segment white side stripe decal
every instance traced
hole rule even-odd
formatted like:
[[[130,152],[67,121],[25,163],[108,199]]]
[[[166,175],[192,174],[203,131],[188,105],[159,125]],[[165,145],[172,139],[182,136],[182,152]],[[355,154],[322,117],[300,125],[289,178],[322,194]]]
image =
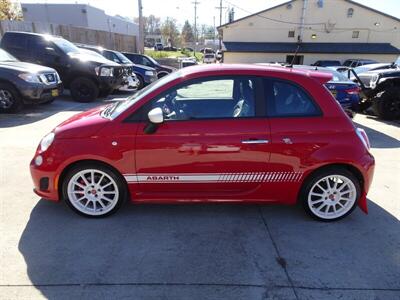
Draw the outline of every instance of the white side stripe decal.
[[[180,183],[223,183],[256,182],[298,182],[302,179],[303,172],[256,172],[254,173],[205,173],[201,174],[193,173],[180,173],[170,174],[166,173],[158,174],[148,174],[144,173],[140,174],[123,174],[128,183],[171,183],[175,182]]]

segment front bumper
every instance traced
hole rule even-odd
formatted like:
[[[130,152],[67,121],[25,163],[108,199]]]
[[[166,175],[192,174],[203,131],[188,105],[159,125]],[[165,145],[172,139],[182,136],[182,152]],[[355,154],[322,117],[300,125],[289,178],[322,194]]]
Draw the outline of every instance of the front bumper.
[[[23,99],[24,103],[29,104],[35,104],[44,103],[49,101],[62,94],[63,90],[62,83],[60,82],[49,85],[44,84],[40,83],[29,83],[25,82],[17,86],[17,87]]]
[[[47,159],[50,159],[44,157],[43,165],[39,167],[35,163],[35,158],[40,154],[36,154],[32,160],[30,164],[30,171],[31,175],[34,185],[34,192],[39,196],[45,199],[55,201],[59,201],[58,184],[58,178],[56,175],[57,173],[46,166],[48,164]]]
[[[139,85],[139,81],[135,75],[135,77],[131,76],[124,82],[124,85],[120,88],[118,89],[121,91],[136,91]]]
[[[158,73],[154,73],[154,75],[152,76],[145,75],[144,77],[144,81],[145,85],[146,85],[150,84],[158,79],[157,74]]]
[[[106,76],[108,77],[103,76],[99,76],[98,78],[101,91],[102,90],[114,90],[118,89],[124,85],[125,77],[121,76],[122,77]]]

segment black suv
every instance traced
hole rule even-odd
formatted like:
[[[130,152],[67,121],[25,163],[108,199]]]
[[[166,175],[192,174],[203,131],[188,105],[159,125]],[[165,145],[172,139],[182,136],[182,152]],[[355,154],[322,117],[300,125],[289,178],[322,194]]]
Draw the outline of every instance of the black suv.
[[[175,68],[163,65],[162,65],[155,60],[151,57],[145,55],[134,53],[123,52],[124,55],[131,61],[136,64],[145,66],[153,68],[157,71],[157,77],[159,78],[163,77],[176,70]]]
[[[94,51],[100,54],[106,58],[112,61],[122,65],[129,70],[135,74],[139,82],[137,89],[139,90],[157,80],[157,74],[156,69],[145,66],[140,65],[136,65],[129,59],[120,52],[112,50],[106,49],[102,47],[77,44],[78,47],[89,50]]]
[[[14,57],[0,48],[0,112],[15,112],[21,109],[24,104],[48,103],[53,101],[55,97],[59,95],[62,89],[61,81],[57,72],[53,69],[29,63],[20,62]]]
[[[2,48],[6,50],[22,61],[34,63],[54,68],[58,72],[63,82],[65,88],[69,88],[72,96],[76,101],[83,102],[89,102],[95,100],[101,92],[120,88],[125,80],[124,69],[120,65],[108,60],[82,53],[76,46],[61,37],[25,32],[6,32],[3,37],[0,44]]]

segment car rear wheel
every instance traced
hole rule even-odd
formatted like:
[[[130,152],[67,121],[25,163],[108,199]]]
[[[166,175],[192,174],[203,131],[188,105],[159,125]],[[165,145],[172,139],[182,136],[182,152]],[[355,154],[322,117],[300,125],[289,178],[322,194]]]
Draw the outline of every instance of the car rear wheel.
[[[5,113],[12,113],[20,111],[23,107],[23,103],[21,98],[18,92],[11,84],[5,83],[0,83],[0,112]]]
[[[75,101],[87,103],[85,102],[91,102],[97,99],[97,98],[99,94],[99,89],[98,87],[93,80],[83,77],[78,77],[71,82],[70,86],[70,90],[72,97]]]
[[[360,185],[358,180],[352,173],[345,169],[329,168],[315,173],[310,180],[306,183],[302,193],[302,198],[303,206],[308,214],[309,214],[314,218],[323,221],[334,221],[343,218],[351,213],[355,208],[361,193],[360,192]]]
[[[95,164],[84,164],[84,165],[72,168],[68,173],[63,182],[62,190],[64,199],[71,209],[81,215],[97,218],[107,216],[117,211],[121,206],[127,196],[126,188],[120,177],[114,171],[107,167]]]

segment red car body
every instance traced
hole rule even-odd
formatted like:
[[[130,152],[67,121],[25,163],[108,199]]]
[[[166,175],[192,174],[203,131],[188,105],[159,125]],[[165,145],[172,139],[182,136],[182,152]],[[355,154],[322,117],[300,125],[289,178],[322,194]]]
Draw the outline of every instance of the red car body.
[[[39,146],[31,163],[30,167],[36,193],[43,198],[58,201],[62,198],[60,191],[63,179],[71,166],[87,161],[101,162],[119,173],[128,187],[130,198],[133,202],[152,202],[165,203],[188,202],[252,202],[293,204],[297,202],[303,184],[311,174],[322,167],[339,165],[348,169],[359,179],[362,189],[358,204],[363,211],[367,212],[367,195],[374,172],[374,159],[356,133],[355,127],[323,84],[330,80],[330,76],[323,73],[286,68],[249,65],[222,65],[199,66],[183,69],[171,79],[154,88],[113,119],[102,117],[101,113],[106,107],[99,107],[74,116],[54,129],[55,138],[48,150],[42,151]],[[236,119],[189,120],[162,123],[152,135],[145,132],[148,121],[127,122],[128,118],[150,100],[172,87],[195,78],[205,78],[232,75],[266,77],[287,80],[303,87],[318,104],[322,112],[320,117],[271,118],[263,117]],[[241,143],[245,141],[265,140],[270,142],[263,144]],[[39,154],[44,162],[38,166],[34,161]],[[47,178],[48,185],[42,183],[43,178]]]

